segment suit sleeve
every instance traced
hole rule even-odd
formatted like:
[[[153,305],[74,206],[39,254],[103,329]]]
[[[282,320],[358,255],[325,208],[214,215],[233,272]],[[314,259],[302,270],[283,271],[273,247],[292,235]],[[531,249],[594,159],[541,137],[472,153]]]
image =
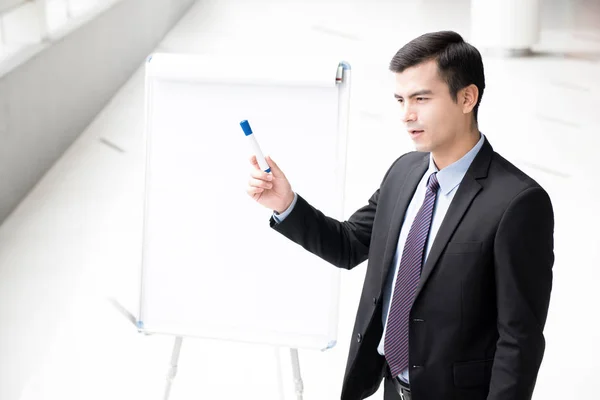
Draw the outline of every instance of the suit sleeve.
[[[539,186],[525,190],[515,197],[503,215],[498,228],[494,244],[494,253],[497,305],[497,324],[499,335],[493,366],[488,400],[525,400],[531,398],[545,349],[545,342],[543,331],[547,316],[552,284],[552,268],[554,261],[553,243],[554,217],[550,199],[545,191]]]
[[[285,220],[278,224],[271,218],[271,227],[312,253],[340,268],[351,269],[367,259],[370,242],[371,232],[378,201],[379,193],[379,188],[371,197],[366,205],[355,212],[347,221],[341,222],[326,216],[320,211],[310,205],[302,196],[298,195],[298,199],[295,207]]]
[[[346,221],[341,222],[325,215],[320,211],[309,204],[305,199],[298,195],[297,203],[291,213],[282,222],[277,223],[272,217],[270,223],[271,227],[307,250],[334,265],[340,268],[351,269],[367,259],[369,250],[372,230],[379,199],[381,187],[372,195],[367,204],[358,210]],[[402,157],[399,157],[387,172],[382,182],[382,186],[390,172]]]

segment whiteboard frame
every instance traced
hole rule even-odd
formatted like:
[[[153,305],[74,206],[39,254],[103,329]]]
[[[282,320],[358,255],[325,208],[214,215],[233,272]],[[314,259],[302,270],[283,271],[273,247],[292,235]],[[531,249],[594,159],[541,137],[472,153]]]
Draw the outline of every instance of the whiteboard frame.
[[[147,327],[144,323],[144,291],[146,222],[148,217],[148,187],[150,179],[149,169],[152,141],[152,134],[149,122],[152,112],[152,79],[193,82],[206,82],[206,77],[199,73],[207,57],[182,54],[167,54],[155,53],[147,58],[145,74],[145,100],[144,135],[145,167],[142,256],[140,279],[139,306],[136,324],[139,332],[146,334],[153,334],[223,340],[238,342],[292,347],[296,348],[315,349],[323,351],[333,348],[336,344],[337,330],[339,317],[329,321],[328,336],[320,338],[316,335],[285,334],[287,340],[281,340],[282,335],[278,333],[271,334],[245,332],[245,340],[235,335],[215,335],[208,332],[193,328],[186,332],[174,331],[165,328]],[[351,66],[347,61],[339,61],[337,78],[341,76],[341,82],[335,84],[338,90],[337,140],[336,169],[336,189],[334,193],[339,194],[337,211],[330,214],[340,221],[344,215],[348,131],[350,102]],[[282,76],[265,75],[252,78],[256,82],[290,86],[290,82]],[[292,81],[292,85],[317,85],[321,83],[308,79]],[[339,312],[340,279],[338,278],[333,289],[337,297],[336,307]],[[303,66],[296,63],[290,72],[298,73]],[[239,80],[235,82],[248,84],[247,81]],[[293,340],[295,345],[291,346],[289,339]],[[180,62],[189,60],[190,64]],[[214,79],[219,82],[221,77]],[[228,84],[233,81],[227,79]]]

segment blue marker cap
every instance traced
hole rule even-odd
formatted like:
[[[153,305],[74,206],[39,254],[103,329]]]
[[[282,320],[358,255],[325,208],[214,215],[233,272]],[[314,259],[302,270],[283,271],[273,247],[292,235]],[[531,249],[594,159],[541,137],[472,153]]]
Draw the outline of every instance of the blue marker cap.
[[[244,120],[240,122],[240,125],[244,132],[247,137],[253,133],[250,126],[248,121],[246,120]]]

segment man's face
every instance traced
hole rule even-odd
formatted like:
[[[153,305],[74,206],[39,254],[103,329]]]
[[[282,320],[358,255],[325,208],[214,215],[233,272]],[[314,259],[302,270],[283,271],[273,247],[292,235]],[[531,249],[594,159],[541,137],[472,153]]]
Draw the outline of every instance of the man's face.
[[[414,143],[417,151],[430,152],[442,152],[452,147],[457,135],[462,128],[465,116],[460,105],[454,102],[451,97],[448,86],[442,79],[439,74],[436,60],[430,60],[409,68],[400,73],[395,73],[395,96],[399,105],[403,122],[407,131]]]

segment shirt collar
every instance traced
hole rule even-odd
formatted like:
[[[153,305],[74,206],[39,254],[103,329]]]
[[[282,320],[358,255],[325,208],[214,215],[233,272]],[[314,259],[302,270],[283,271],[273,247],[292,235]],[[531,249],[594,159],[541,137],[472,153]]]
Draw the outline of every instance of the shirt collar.
[[[474,159],[483,145],[486,137],[480,132],[480,139],[473,148],[460,159],[440,171],[434,163],[432,155],[430,153],[429,167],[427,172],[427,176],[435,172],[438,172],[436,176],[438,180],[442,194],[447,195],[457,186],[459,185],[471,164]]]

